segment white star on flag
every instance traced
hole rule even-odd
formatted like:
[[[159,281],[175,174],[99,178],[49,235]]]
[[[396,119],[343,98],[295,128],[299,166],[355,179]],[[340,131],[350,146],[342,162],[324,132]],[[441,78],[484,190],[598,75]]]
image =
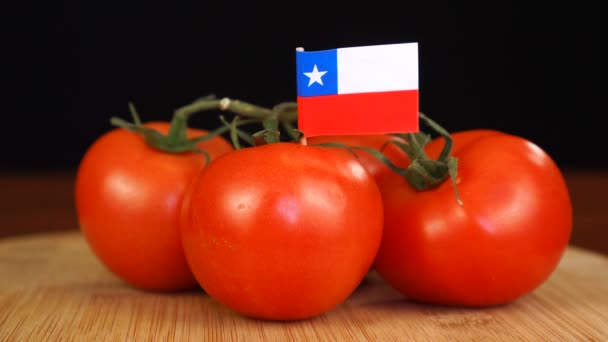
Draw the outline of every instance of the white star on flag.
[[[310,78],[308,85],[308,87],[315,83],[320,83],[318,84],[323,85],[322,76],[326,74],[328,72],[326,71],[319,71],[316,64],[315,64],[313,68],[312,72],[306,72],[303,74]]]

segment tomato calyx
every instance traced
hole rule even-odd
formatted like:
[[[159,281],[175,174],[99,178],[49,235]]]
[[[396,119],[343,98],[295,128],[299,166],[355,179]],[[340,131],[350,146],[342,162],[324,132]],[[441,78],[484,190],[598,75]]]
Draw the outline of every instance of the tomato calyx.
[[[205,158],[207,165],[210,161],[210,157],[208,153],[196,146],[200,142],[211,139],[225,132],[225,127],[196,138],[187,138],[187,120],[190,113],[184,113],[176,112],[173,117],[168,134],[164,135],[154,129],[144,126],[135,108],[134,104],[129,102],[129,110],[133,120],[132,123],[117,117],[111,117],[111,124],[117,127],[123,128],[141,135],[143,137],[146,144],[158,150],[168,153],[178,154],[179,153],[193,152],[202,154]]]
[[[450,178],[452,183],[456,199],[459,205],[464,205],[458,193],[457,182],[457,178],[458,158],[451,156],[453,141],[448,131],[423,113],[419,113],[420,119],[444,139],[445,143],[439,156],[434,160],[430,159],[425,152],[424,147],[431,141],[431,136],[423,132],[395,134],[407,142],[406,144],[393,140],[388,141],[385,145],[390,144],[394,144],[403,150],[411,159],[411,163],[407,169],[399,168],[394,165],[385,157],[385,164],[394,171],[406,178],[409,184],[417,190],[423,191],[435,188]]]
[[[405,178],[410,185],[415,189],[419,191],[426,191],[437,187],[450,178],[454,189],[455,197],[459,205],[463,205],[458,192],[456,180],[457,176],[458,158],[451,156],[453,141],[449,133],[442,127],[423,113],[419,113],[420,119],[442,137],[444,138],[445,142],[443,149],[437,159],[433,160],[428,157],[423,148],[431,141],[431,136],[424,132],[392,134],[403,139],[405,143],[392,139],[388,141],[378,150],[362,146],[350,146],[336,142],[332,142],[319,144],[319,146],[338,147],[344,148],[349,150],[356,155],[352,150],[361,150],[367,152],[385,165],[394,172]],[[393,144],[405,152],[411,161],[407,168],[398,167],[385,156],[383,151],[389,144]]]
[[[175,110],[170,125],[168,134],[164,135],[154,129],[143,126],[133,103],[129,103],[129,109],[133,123],[117,117],[112,117],[110,121],[112,125],[140,134],[148,145],[154,148],[167,153],[178,153],[193,152],[203,154],[207,163],[211,162],[207,152],[197,147],[198,143],[211,139],[229,131],[231,140],[236,149],[240,148],[239,138],[251,145],[255,145],[254,138],[238,127],[250,124],[264,122],[269,118],[277,118],[290,134],[293,129],[292,123],[297,117],[296,103],[287,102],[279,104],[272,109],[268,109],[245,102],[227,98],[217,99],[213,94],[200,98],[189,104]],[[187,122],[191,115],[198,112],[211,110],[229,111],[236,114],[230,123],[220,114],[220,120],[224,125],[204,135],[193,138],[187,138],[188,126]],[[278,133],[278,125],[275,129]],[[264,132],[265,136],[270,134]]]

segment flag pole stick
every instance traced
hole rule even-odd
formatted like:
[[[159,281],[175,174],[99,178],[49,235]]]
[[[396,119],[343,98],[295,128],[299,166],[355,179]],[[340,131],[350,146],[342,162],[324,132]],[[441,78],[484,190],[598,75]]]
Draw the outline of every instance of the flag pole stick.
[[[305,135],[303,133],[302,136],[300,139],[299,143],[302,145],[306,146],[307,144],[307,140]],[[305,51],[303,47],[296,47],[296,52],[303,52]]]

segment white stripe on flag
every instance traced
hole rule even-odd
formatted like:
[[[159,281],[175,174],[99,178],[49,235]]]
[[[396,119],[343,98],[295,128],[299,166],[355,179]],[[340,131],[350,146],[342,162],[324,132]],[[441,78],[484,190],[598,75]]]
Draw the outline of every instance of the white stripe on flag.
[[[418,89],[418,43],[405,43],[403,44],[393,44],[343,48],[337,49],[338,94],[408,90]]]

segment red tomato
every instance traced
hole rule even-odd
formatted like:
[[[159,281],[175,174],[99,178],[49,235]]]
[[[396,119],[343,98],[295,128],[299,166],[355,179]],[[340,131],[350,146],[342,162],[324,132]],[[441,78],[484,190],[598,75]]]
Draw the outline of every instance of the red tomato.
[[[121,128],[117,128],[101,136],[87,151],[79,166],[75,187],[75,200],[80,227],[89,245],[100,260],[116,275],[134,286],[149,290],[176,290],[196,287],[196,282],[187,265],[181,244],[179,229],[179,213],[185,189],[204,166],[205,160],[202,154],[193,153],[173,154],[162,152],[147,145],[140,135]],[[213,158],[234,149],[221,136],[198,145]],[[169,123],[155,122],[143,125],[167,134]],[[203,135],[204,130],[189,129],[187,134],[191,137]]]
[[[527,294],[543,283],[555,269],[568,244],[572,226],[572,207],[567,186],[558,167],[546,152],[533,143],[523,138],[494,131],[482,130],[471,130],[453,134],[454,144],[453,155],[459,159],[457,183],[463,206],[457,203],[451,181],[447,180],[438,187],[427,191],[416,191],[401,178],[385,184],[381,189],[384,201],[385,223],[383,239],[375,264],[376,271],[392,286],[410,299],[435,304],[473,306],[487,306],[507,303]],[[428,145],[427,149],[431,155],[437,155],[443,144],[443,139],[439,138]]]
[[[406,153],[394,144],[387,144],[390,141],[395,141],[405,143],[404,139],[386,134],[372,134],[368,135],[332,135],[311,137],[307,139],[309,145],[318,145],[324,143],[336,142],[351,146],[361,146],[380,151],[396,166],[401,168],[405,168],[409,165],[410,160]],[[354,149],[361,163],[370,174],[374,177],[375,181],[379,184],[385,181],[393,172],[381,161],[367,152],[359,149]]]
[[[382,233],[383,217],[380,193],[374,181],[352,154],[340,149],[306,146],[293,143],[272,143],[266,145],[238,150],[220,157],[203,170],[197,182],[191,188],[183,209],[182,238],[188,262],[200,285],[210,296],[238,313],[261,319],[286,320],[302,319],[321,314],[342,302],[354,291],[369,270],[378,249]]]

